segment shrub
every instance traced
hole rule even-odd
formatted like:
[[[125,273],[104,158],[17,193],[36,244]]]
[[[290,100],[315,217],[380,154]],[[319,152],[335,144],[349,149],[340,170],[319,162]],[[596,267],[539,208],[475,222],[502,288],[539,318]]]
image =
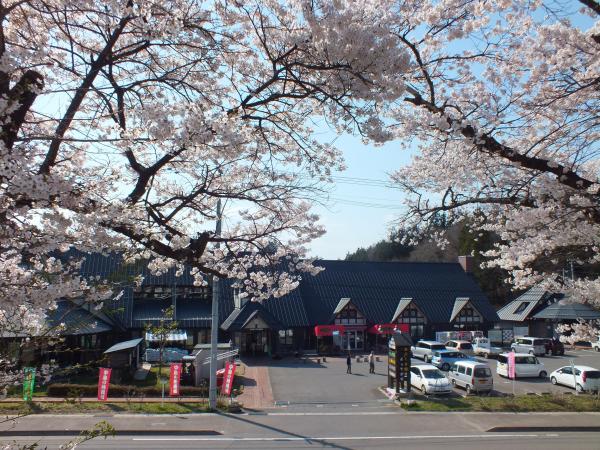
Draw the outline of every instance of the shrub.
[[[48,385],[47,395],[50,397],[57,397],[68,398],[72,397],[73,392],[77,392],[83,397],[97,397],[97,385],[84,385],[61,383],[57,383]],[[134,396],[159,397],[162,395],[162,389],[157,387],[141,387],[130,385],[120,385],[110,384],[109,391],[109,397],[130,397]],[[208,393],[207,388],[203,387],[181,386],[180,389],[181,396],[207,397]],[[165,395],[168,395],[168,391],[166,388]]]

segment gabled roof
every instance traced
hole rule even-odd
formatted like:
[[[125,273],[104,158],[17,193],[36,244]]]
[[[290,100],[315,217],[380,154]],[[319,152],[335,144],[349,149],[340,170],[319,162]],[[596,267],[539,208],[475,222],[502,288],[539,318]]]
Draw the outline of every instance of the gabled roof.
[[[228,331],[239,331],[244,329],[253,319],[258,318],[262,319],[271,330],[278,330],[283,328],[282,324],[261,304],[257,302],[246,302],[240,309],[234,309],[221,325],[221,329]]]
[[[58,301],[56,309],[48,312],[47,319],[48,326],[57,327],[64,323],[65,328],[60,334],[71,335],[78,335],[93,334],[111,331],[113,327],[101,319],[95,316],[91,313],[68,301]]]
[[[504,306],[497,312],[498,316],[501,320],[512,321],[524,321],[540,303],[546,299],[547,295],[547,291],[540,286],[536,285],[511,302]],[[520,310],[519,309],[520,305],[524,305]]]
[[[334,311],[333,310],[333,315],[336,315],[340,313],[347,305],[351,303],[351,299],[349,298],[341,298]]]
[[[394,323],[404,311],[410,304],[413,300],[412,298],[401,298],[401,299],[398,303],[398,305],[390,322],[390,323]]]
[[[459,263],[375,262],[316,260],[315,265],[323,267],[324,271],[315,276],[304,274],[298,288],[283,297],[269,299],[261,305],[282,328],[306,327],[330,323],[332,316],[340,304],[340,299],[351,299],[353,305],[372,323],[388,323],[400,306],[398,299],[413,299],[414,305],[433,323],[447,323],[453,312],[456,298],[469,298],[473,306],[487,322],[497,321],[498,317],[472,275],[465,273]],[[162,310],[170,305],[170,299],[134,300],[133,280],[138,274],[144,276],[143,285],[193,285],[193,278],[187,268],[180,277],[176,277],[174,269],[160,276],[151,275],[144,262],[122,266],[122,257],[115,254],[89,254],[80,268],[82,276],[98,276],[102,279],[117,281],[123,286],[123,295],[109,305],[116,310],[115,316],[127,328],[142,328],[145,323],[159,319]],[[194,327],[205,328],[210,327],[210,301],[199,301],[177,297],[176,319],[182,328]],[[235,310],[232,285],[234,280],[220,280],[219,309],[220,322],[229,319]]]
[[[470,303],[470,299],[468,298],[456,298],[450,318],[449,322],[453,322],[461,311],[466,305]]]
[[[143,338],[138,338],[134,339],[115,344],[104,352],[105,354],[107,353],[111,353],[130,349],[134,348],[140,344],[143,340]]]
[[[578,320],[576,319],[591,320],[600,319],[600,311],[597,310],[586,304],[564,300],[560,300],[550,305],[533,315],[533,318],[538,319],[563,320]]]
[[[458,263],[381,262],[369,262],[318,260],[314,264],[326,269],[315,276],[304,276],[298,288],[310,317],[309,325],[329,324],[332,313],[342,298],[351,298],[354,306],[372,323],[388,323],[398,307],[399,298],[413,298],[413,302],[432,323],[447,323],[450,317],[457,297],[468,297],[486,322],[498,321],[497,314],[473,277],[465,272]]]

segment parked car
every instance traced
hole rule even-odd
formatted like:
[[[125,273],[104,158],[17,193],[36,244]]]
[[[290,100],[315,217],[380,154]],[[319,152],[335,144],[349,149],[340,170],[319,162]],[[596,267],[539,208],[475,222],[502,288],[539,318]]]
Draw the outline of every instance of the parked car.
[[[547,378],[547,373],[544,364],[540,362],[536,356],[526,353],[515,353],[515,377],[532,377]],[[508,377],[509,375],[508,361],[509,353],[503,353],[498,356],[498,360],[496,368],[497,373],[501,376]]]
[[[444,371],[448,371],[455,362],[459,361],[468,360],[472,360],[472,358],[465,354],[461,352],[448,350],[438,350],[433,352],[433,356],[431,362],[431,364],[439,368]]]
[[[423,359],[426,363],[430,362],[433,356],[433,351],[446,350],[445,344],[435,341],[428,341],[420,340],[411,348],[412,352],[412,356],[416,358]]]
[[[526,337],[516,337],[514,342],[511,344],[511,348],[514,352],[519,353],[526,353],[537,356],[546,355],[546,346],[544,340],[540,338],[530,337],[524,336]]]
[[[593,349],[598,352],[600,352],[600,338],[598,341],[594,342],[592,342],[592,349]]]
[[[473,346],[470,341],[462,340],[450,340],[445,343],[446,349],[450,350],[459,351],[465,354],[469,355],[473,355]]]
[[[493,356],[496,357],[502,352],[502,348],[498,347],[492,346],[489,338],[476,338],[473,342],[473,350],[474,354],[478,356],[482,356],[488,359]]]
[[[421,390],[425,394],[446,394],[452,391],[451,385],[448,379],[439,369],[432,365],[429,364],[420,365],[411,367],[411,376],[410,374],[411,385]]]
[[[576,389],[579,392],[598,392],[600,388],[600,371],[592,367],[576,365],[574,366],[575,372],[575,378],[573,375],[573,368],[570,366],[561,367],[550,374],[550,380],[553,385],[560,384]]]
[[[545,352],[547,356],[550,352],[553,356],[560,355],[564,355],[565,351],[564,344],[557,339],[543,339],[545,346]]]
[[[448,375],[453,386],[455,387],[459,386],[464,387],[468,395],[474,392],[478,393],[489,392],[493,389],[493,378],[491,370],[486,364],[472,360],[457,361],[452,367]]]

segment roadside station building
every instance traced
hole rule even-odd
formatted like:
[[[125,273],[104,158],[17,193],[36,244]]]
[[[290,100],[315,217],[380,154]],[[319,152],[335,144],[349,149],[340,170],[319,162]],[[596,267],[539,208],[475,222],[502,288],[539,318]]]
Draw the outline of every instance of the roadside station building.
[[[219,301],[219,342],[230,342],[245,355],[280,354],[318,350],[326,352],[345,351],[365,352],[387,342],[387,336],[398,330],[409,333],[413,339],[434,337],[436,331],[461,330],[489,330],[498,319],[496,313],[470,272],[470,257],[460,257],[457,263],[386,262],[366,262],[319,260],[315,264],[326,269],[315,276],[305,275],[296,290],[281,298],[272,298],[262,303],[243,300],[232,286],[233,280],[222,280]],[[164,310],[172,305],[178,326],[178,346],[192,350],[196,345],[210,343],[212,291],[210,286],[194,286],[189,270],[177,277],[174,270],[158,276],[152,275],[144,264],[124,265],[119,255],[89,254],[80,269],[82,275],[117,282],[124,293],[100,312],[93,311],[73,316],[86,323],[77,328],[90,333],[76,337],[83,341],[102,342],[105,349],[116,342],[145,337],[147,324],[158,324]],[[138,274],[143,277],[142,285],[136,286],[133,281]],[[74,303],[72,310],[80,310]]]

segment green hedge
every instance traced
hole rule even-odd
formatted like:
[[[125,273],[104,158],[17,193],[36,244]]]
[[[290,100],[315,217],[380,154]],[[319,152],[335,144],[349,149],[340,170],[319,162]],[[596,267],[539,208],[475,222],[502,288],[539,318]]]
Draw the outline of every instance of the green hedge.
[[[82,396],[83,397],[97,397],[97,385],[61,384],[48,384],[47,393],[48,397],[55,397],[70,398]],[[155,387],[143,387],[124,385],[118,385],[110,384],[108,393],[109,397],[124,397],[128,396],[139,397],[161,397],[162,393],[162,389]],[[181,396],[200,397],[208,397],[208,389],[201,387],[181,386],[180,389]],[[165,395],[168,395],[168,386],[165,386]]]

